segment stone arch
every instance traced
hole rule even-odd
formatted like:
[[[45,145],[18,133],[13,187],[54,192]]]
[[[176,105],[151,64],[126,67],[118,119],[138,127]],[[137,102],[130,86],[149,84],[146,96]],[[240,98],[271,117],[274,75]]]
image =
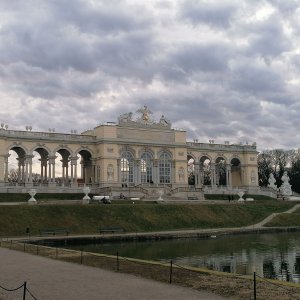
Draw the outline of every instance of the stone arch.
[[[173,158],[173,154],[170,150],[166,148],[164,148],[160,149],[157,153],[157,158],[160,159],[158,158],[162,155],[160,154],[167,153],[171,158],[172,160]]]
[[[48,161],[51,150],[46,146],[44,145],[37,145],[30,149],[30,151],[32,156],[32,172],[33,172],[32,176],[32,180],[34,185],[38,185],[46,183],[48,180],[48,175],[47,177],[48,171]],[[35,153],[36,151],[40,157],[39,159]]]
[[[232,184],[234,186],[240,186],[243,184],[242,177],[242,164],[240,158],[237,156],[233,156],[230,161],[231,166],[231,170]]]
[[[227,181],[228,181],[227,174],[227,162],[226,158],[222,155],[219,155],[214,159],[215,169],[216,185],[224,185],[224,186],[228,184]]]
[[[65,145],[60,145],[62,146],[57,146],[52,152],[50,155],[53,156],[55,156],[56,153],[59,153],[63,151],[64,152],[69,152],[70,156],[74,153],[73,152],[71,148],[69,146]]]
[[[18,143],[14,143],[7,148],[7,157],[5,169],[5,181],[7,181],[11,184],[14,185],[21,184],[25,184],[28,180],[29,176],[28,175],[28,165],[27,163],[28,149],[22,145]],[[13,166],[14,162],[15,164],[15,169]],[[14,153],[9,153],[12,152]]]
[[[154,159],[155,155],[155,153],[153,149],[149,147],[144,147],[142,148],[138,151],[138,155],[140,159],[143,153],[149,153],[151,154],[153,159]]]
[[[52,152],[48,146],[44,144],[42,145],[36,145],[30,149],[30,153],[33,154],[34,151],[39,152],[41,148],[41,151],[45,153],[46,152],[47,152],[49,156]],[[39,151],[36,150],[38,149]]]
[[[81,157],[80,163],[81,165],[81,178],[79,179],[79,183],[84,184],[88,184],[93,182],[95,177],[92,159],[93,158],[92,153],[90,150],[91,149],[83,148],[81,149],[79,149],[75,158],[76,159],[72,158],[70,159],[77,160],[77,155],[80,155]]]
[[[187,153],[187,168],[188,184],[191,185],[195,185],[195,160],[196,162],[195,156],[191,153]],[[179,172],[182,173],[182,171]]]
[[[131,147],[127,145],[124,146],[119,149],[119,154],[121,158],[122,154],[122,153],[126,152],[130,152],[133,156],[134,160],[136,157],[136,150]]]
[[[209,185],[213,184],[213,179],[211,167],[212,161],[213,161],[211,156],[207,154],[202,154],[199,159],[199,180],[202,185]]]

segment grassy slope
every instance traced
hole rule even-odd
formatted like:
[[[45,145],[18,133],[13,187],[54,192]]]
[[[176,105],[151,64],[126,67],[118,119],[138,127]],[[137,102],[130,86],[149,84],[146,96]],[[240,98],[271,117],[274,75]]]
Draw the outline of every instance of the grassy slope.
[[[152,231],[199,228],[234,227],[243,226],[253,224],[258,222],[273,212],[285,211],[294,204],[275,201],[261,201],[263,202],[226,205],[183,205],[137,204],[85,205],[45,205],[29,206],[25,205],[19,206],[0,206],[0,236],[21,235],[25,235],[26,227],[30,227],[32,234],[37,234],[39,229],[55,227],[65,227],[70,228],[72,234],[79,234],[96,233],[101,226],[115,226],[122,227],[127,231],[131,232],[140,231]]]
[[[275,218],[265,225],[266,227],[287,226],[300,226],[300,213],[294,213],[292,214],[282,214],[275,217]]]

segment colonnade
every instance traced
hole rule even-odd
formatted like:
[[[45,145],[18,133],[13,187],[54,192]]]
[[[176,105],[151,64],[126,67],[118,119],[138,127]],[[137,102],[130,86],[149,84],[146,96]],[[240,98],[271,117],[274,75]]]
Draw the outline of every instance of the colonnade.
[[[194,164],[195,180],[195,184],[196,186],[200,186],[204,185],[204,165],[199,162],[195,162]],[[215,186],[219,185],[219,178],[220,180],[218,165],[219,164],[213,163],[210,164],[211,182],[211,186]],[[225,168],[226,182],[226,186],[231,187],[232,185],[232,179],[231,164],[226,164]]]
[[[41,183],[56,184],[56,160],[57,156],[48,156],[39,159],[40,163],[40,173],[39,182]],[[20,183],[33,184],[33,155],[25,155],[17,158],[18,163],[17,174],[17,182]],[[78,156],[74,157],[70,157],[61,159],[62,166],[61,175],[62,183],[66,184],[70,184],[74,185],[77,184],[77,166]],[[5,182],[8,182],[9,176],[9,164],[8,159],[10,155],[8,154],[5,158],[5,172],[4,176]],[[90,165],[83,160],[81,163],[82,172],[84,179],[87,178],[87,173],[86,168]]]

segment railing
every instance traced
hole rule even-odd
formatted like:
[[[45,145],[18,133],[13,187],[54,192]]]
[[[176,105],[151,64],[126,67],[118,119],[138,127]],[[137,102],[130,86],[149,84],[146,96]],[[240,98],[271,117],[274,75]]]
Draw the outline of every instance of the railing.
[[[8,130],[0,129],[0,136],[18,138],[22,138],[26,139],[28,138],[33,139],[44,140],[73,141],[87,142],[91,142],[96,141],[96,136],[89,135],[73,134],[67,134],[51,132],[38,132],[26,131]]]
[[[105,269],[117,272],[133,274],[135,275],[170,284],[175,284],[183,286],[192,286],[196,289],[201,290],[209,290],[213,289],[215,293],[223,294],[225,290],[228,296],[229,295],[235,298],[244,299],[276,299],[283,293],[289,297],[283,299],[296,299],[300,300],[300,285],[284,284],[283,282],[272,280],[258,276],[255,272],[251,275],[240,275],[227,273],[223,275],[218,272],[197,268],[177,264],[171,260],[164,263],[137,259],[121,256],[118,250],[112,254],[100,254],[87,252],[82,249],[81,251],[54,247],[43,246],[44,241],[36,241],[36,244],[29,244],[24,241],[22,242],[7,240],[0,240],[0,246],[6,248],[41,256],[73,263]],[[64,239],[63,242],[66,248],[69,239]],[[17,287],[22,289],[23,286]],[[36,298],[31,294],[35,300]]]
[[[27,282],[25,281],[23,284],[15,288],[11,289],[8,288],[1,285],[0,284],[0,289],[4,290],[6,292],[13,293],[11,292],[16,292],[20,290],[22,293],[22,299],[25,300],[27,295],[31,296],[31,299],[37,300],[37,299],[30,291],[27,286]]]
[[[256,151],[256,145],[241,145],[231,144],[233,145],[227,144],[222,144],[204,143],[186,142],[186,145],[193,148],[210,151],[213,150],[221,150],[240,151],[238,152],[245,151]]]
[[[190,186],[186,187],[177,187],[175,188],[170,190],[171,195],[172,194],[180,192],[203,192],[203,189],[202,188],[198,188],[194,186]]]

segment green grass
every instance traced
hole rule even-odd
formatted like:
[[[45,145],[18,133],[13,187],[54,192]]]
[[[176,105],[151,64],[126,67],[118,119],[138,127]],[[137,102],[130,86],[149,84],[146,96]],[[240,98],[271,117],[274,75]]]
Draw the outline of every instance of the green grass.
[[[295,226],[300,226],[300,213],[293,213],[291,214],[286,213],[282,214],[281,214],[272,219],[272,220],[264,226],[268,227],[276,227]]]
[[[234,227],[244,226],[254,224],[260,221],[273,212],[278,212],[285,211],[294,205],[291,203],[272,201],[261,201],[252,203],[215,205],[209,204],[205,205],[191,204],[176,205],[162,204],[119,204],[101,205],[97,204],[93,205],[40,205],[0,206],[0,236],[20,236],[25,235],[26,227],[30,227],[32,234],[38,234],[39,229],[58,227],[64,227],[70,229],[71,234],[90,234],[97,233],[99,227],[113,226],[122,227],[128,232],[155,231],[200,228],[211,228]]]

